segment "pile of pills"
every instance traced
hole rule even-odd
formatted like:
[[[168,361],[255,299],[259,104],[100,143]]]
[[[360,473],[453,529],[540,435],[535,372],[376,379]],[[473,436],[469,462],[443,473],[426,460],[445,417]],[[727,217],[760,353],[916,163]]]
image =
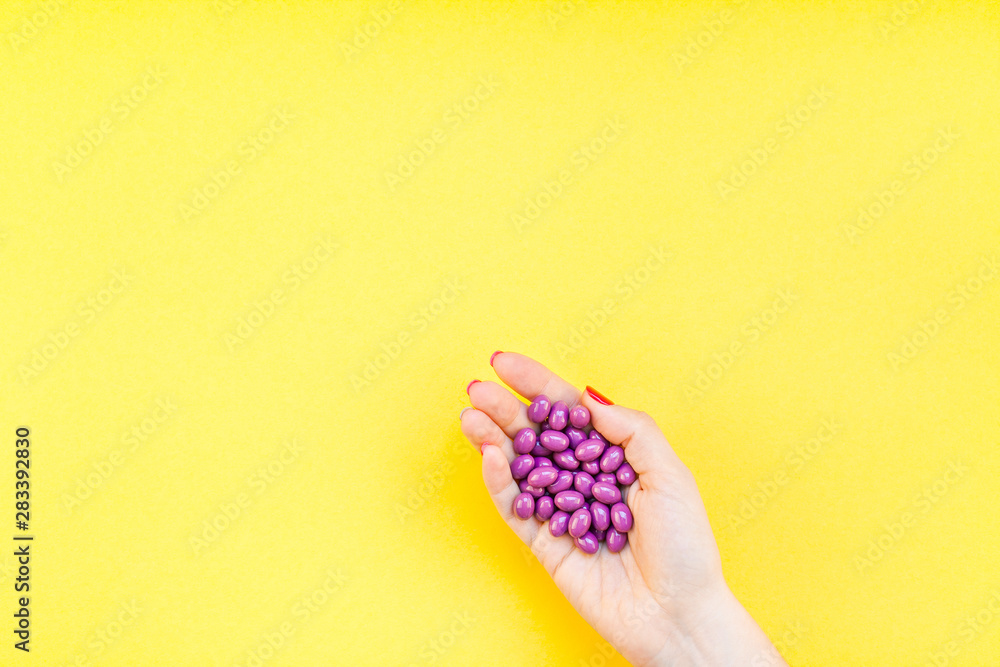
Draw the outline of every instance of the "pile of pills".
[[[513,447],[516,456],[510,467],[513,478],[518,482],[521,493],[515,498],[513,510],[516,517],[526,520],[533,516],[548,523],[549,532],[556,537],[569,533],[578,548],[589,554],[597,553],[603,541],[612,553],[620,552],[627,544],[627,534],[633,525],[633,516],[623,500],[622,490],[636,480],[636,472],[626,461],[623,448],[612,444],[594,428],[587,431],[591,416],[587,407],[579,406],[569,409],[564,401],[551,402],[545,395],[538,395],[526,410],[529,420],[541,426],[540,434],[530,427],[522,428],[514,438]]]

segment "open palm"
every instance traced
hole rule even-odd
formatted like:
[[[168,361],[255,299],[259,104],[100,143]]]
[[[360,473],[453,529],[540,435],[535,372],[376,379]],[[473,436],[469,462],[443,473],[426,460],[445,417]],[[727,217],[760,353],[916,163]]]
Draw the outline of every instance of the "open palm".
[[[740,641],[764,642],[757,653],[771,645],[728,590],[722,572],[719,552],[694,478],[672,450],[661,430],[647,414],[615,405],[604,405],[527,356],[509,352],[496,355],[493,364],[500,379],[528,401],[541,394],[572,407],[580,403],[590,409],[593,426],[613,443],[621,444],[639,479],[626,490],[626,501],[635,519],[626,547],[619,553],[611,553],[605,545],[593,556],[580,551],[569,536],[553,537],[544,523],[533,517],[523,521],[513,514],[512,504],[519,491],[508,466],[515,456],[511,440],[522,427],[539,428],[527,418],[526,405],[507,389],[494,382],[478,382],[468,387],[473,409],[462,412],[462,431],[483,453],[483,480],[502,518],[531,549],[561,591],[583,618],[633,664],[670,664],[703,642],[716,642],[719,623],[735,630]]]

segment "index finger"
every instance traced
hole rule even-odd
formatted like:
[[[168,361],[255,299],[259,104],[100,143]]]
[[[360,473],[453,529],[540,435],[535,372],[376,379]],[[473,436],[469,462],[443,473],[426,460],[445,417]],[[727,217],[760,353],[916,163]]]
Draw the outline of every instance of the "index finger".
[[[571,408],[580,402],[582,392],[540,363],[522,354],[511,352],[501,352],[494,355],[491,363],[499,378],[520,395],[530,401],[542,393],[553,402],[562,400]]]

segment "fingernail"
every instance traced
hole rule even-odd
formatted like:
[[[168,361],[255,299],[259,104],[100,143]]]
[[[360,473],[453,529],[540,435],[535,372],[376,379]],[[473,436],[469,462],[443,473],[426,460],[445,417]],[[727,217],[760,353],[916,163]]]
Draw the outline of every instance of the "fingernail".
[[[499,350],[494,352],[490,358],[489,362],[491,366],[492,367],[496,356],[502,353],[503,352]]]
[[[488,442],[483,442],[480,447],[480,451],[481,457],[484,453],[485,447],[491,444]]]
[[[586,386],[586,390],[589,395],[595,400],[600,403],[604,405],[614,405],[614,403],[609,399],[596,390],[589,386]]]
[[[480,382],[481,381],[477,379],[473,379],[467,386],[466,388],[466,392],[468,395],[470,389],[473,384]]]
[[[461,422],[461,420],[464,413],[465,412],[472,409],[471,407],[464,407],[460,412],[459,418]]]

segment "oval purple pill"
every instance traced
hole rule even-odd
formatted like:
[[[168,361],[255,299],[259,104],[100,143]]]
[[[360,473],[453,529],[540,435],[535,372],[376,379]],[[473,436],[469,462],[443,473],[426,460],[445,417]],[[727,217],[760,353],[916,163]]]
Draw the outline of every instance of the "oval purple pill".
[[[612,527],[606,532],[605,540],[609,550],[613,553],[618,553],[624,548],[627,542],[627,535],[618,531]]]
[[[594,529],[592,531],[596,537],[599,542],[604,542],[606,535],[607,530]]]
[[[578,405],[571,409],[569,413],[569,421],[572,426],[578,429],[583,429],[589,424],[591,417],[589,409],[582,405]]]
[[[587,554],[595,554],[599,549],[600,545],[595,534],[591,532],[588,532],[580,537],[574,539],[575,545]]]
[[[561,536],[567,532],[570,515],[567,511],[557,510],[554,513],[548,523],[550,534],[555,537]]]
[[[535,466],[535,460],[531,455],[525,454],[515,458],[510,466],[512,477],[516,480],[524,479]]]
[[[592,429],[589,433],[588,438],[594,438],[602,440],[606,445],[610,445],[610,441],[602,434],[595,429]]]
[[[556,507],[567,512],[573,512],[580,508],[585,503],[585,497],[577,491],[571,490],[566,490],[556,494],[554,500]]]
[[[603,482],[615,485],[617,480],[615,474],[611,473],[607,473],[601,472],[594,476],[596,482]],[[536,456],[536,467],[538,466],[537,462],[538,458]]]
[[[530,485],[539,488],[546,487],[555,482],[558,477],[558,471],[552,466],[535,467],[527,476],[527,480]]]
[[[605,531],[611,526],[611,516],[609,507],[601,502],[595,501],[590,504],[590,510],[592,517],[592,524],[595,529]]]
[[[545,489],[531,486],[526,479],[519,482],[519,490],[524,493],[528,493],[534,497],[534,498],[538,498],[545,494]]]
[[[600,458],[606,448],[606,444],[602,441],[598,439],[588,439],[579,444],[575,450],[575,455],[578,460],[582,462],[586,462],[593,461]]]
[[[589,461],[581,464],[581,470],[591,475],[595,475],[601,473],[600,468],[599,461]]]
[[[627,462],[623,462],[615,473],[617,482],[623,486],[627,486],[635,482],[637,478],[637,476],[632,466]]]
[[[565,470],[559,470],[557,480],[548,486],[547,491],[554,495],[562,491],[570,489],[573,487],[574,477],[572,472]]]
[[[530,453],[533,456],[547,456],[551,454],[551,452],[543,447],[537,441]]]
[[[554,453],[552,457],[553,461],[556,465],[564,470],[571,471],[576,470],[580,465],[573,452],[569,449]]]
[[[611,522],[615,529],[622,533],[626,533],[633,527],[633,517],[631,512],[627,506],[623,502],[618,502],[611,506]]]
[[[625,456],[623,448],[617,445],[613,445],[607,448],[600,460],[600,467],[603,472],[615,472],[625,460]]]
[[[621,501],[621,491],[613,484],[605,482],[596,482],[591,489],[594,499],[607,505],[610,505]]]
[[[527,409],[527,415],[528,419],[536,423],[542,423],[548,416],[551,408],[551,404],[548,398],[544,395],[537,395]]]
[[[579,429],[572,427],[568,427],[563,431],[569,438],[571,447],[575,448],[582,442],[588,439],[586,433]]]
[[[534,498],[528,493],[520,493],[515,499],[513,507],[514,513],[518,518],[525,519],[531,517],[534,512]]]
[[[548,418],[549,428],[555,430],[562,431],[568,424],[569,409],[566,403],[562,401],[556,401],[552,406]]]
[[[563,432],[552,430],[547,430],[542,432],[539,438],[539,443],[545,448],[553,452],[565,451],[569,446],[569,438]]]
[[[513,442],[513,448],[516,454],[527,454],[531,452],[537,441],[537,435],[533,429],[527,427],[520,430],[516,435]]]
[[[592,497],[592,488],[596,480],[588,473],[579,470],[574,476],[573,485],[574,489],[582,494],[586,497]]]
[[[551,518],[555,511],[554,501],[551,496],[546,495],[539,498],[535,501],[535,516],[540,520],[544,521]]]
[[[571,514],[568,526],[568,531],[571,536],[575,538],[580,537],[589,530],[592,519],[590,512],[586,509],[580,508]]]
[[[547,456],[533,456],[535,463],[534,468],[545,467],[554,467],[552,460]]]

